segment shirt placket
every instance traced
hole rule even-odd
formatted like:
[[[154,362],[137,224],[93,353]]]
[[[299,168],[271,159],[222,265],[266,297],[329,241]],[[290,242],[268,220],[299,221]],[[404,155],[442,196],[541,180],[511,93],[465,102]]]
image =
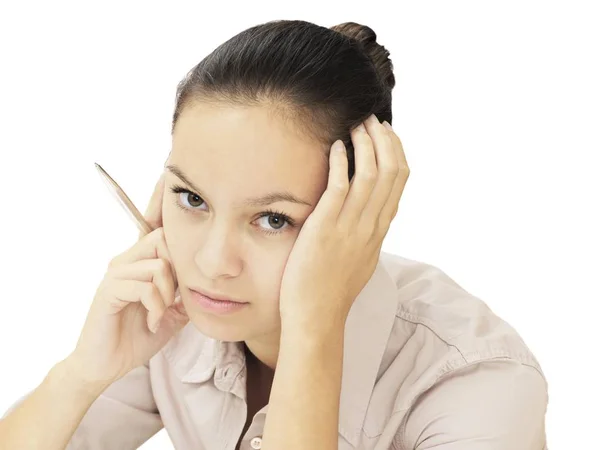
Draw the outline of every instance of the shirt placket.
[[[262,440],[265,420],[266,416],[265,413],[259,411],[255,416],[242,441],[240,446],[240,450],[260,450],[262,447]]]

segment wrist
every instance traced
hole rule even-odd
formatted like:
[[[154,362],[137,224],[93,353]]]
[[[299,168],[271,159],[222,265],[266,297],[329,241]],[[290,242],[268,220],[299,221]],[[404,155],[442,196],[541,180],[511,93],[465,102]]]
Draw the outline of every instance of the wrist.
[[[95,397],[99,396],[105,389],[118,379],[112,377],[108,378],[104,378],[91,374],[86,373],[84,369],[86,366],[73,356],[71,355],[52,367],[52,371],[55,377],[63,381],[68,381],[75,388],[84,395],[89,395]]]
[[[297,355],[313,355],[326,357],[332,353],[337,353],[343,348],[344,336],[344,326],[329,324],[329,326],[319,328],[298,326],[298,324],[294,324],[287,327],[282,327],[280,342],[280,351],[287,352]]]
[[[341,336],[343,338],[345,327],[346,318],[339,316],[332,317],[324,320],[322,318],[304,319],[297,317],[282,318],[281,328],[282,340],[297,340],[308,343],[321,343],[333,339],[337,339]]]

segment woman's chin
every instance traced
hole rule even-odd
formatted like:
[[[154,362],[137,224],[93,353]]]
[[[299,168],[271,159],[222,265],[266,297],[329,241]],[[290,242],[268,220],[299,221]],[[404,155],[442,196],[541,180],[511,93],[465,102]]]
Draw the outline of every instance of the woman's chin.
[[[189,316],[190,320],[194,327],[204,335],[213,339],[230,342],[235,342],[247,340],[248,335],[247,331],[238,323],[232,322],[228,322],[225,320],[219,320],[215,317],[200,313],[196,313]]]

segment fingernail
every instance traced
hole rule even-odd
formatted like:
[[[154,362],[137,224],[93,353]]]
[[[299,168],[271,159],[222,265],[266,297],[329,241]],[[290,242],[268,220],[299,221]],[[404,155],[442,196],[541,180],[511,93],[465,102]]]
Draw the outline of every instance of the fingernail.
[[[366,132],[366,128],[364,124],[364,123],[361,122],[356,128],[357,130],[362,132]]]
[[[345,149],[342,141],[341,140],[337,140],[334,144],[334,150],[338,152],[344,152]]]
[[[383,123],[382,123],[388,130],[393,131],[392,127],[387,121],[383,121]]]

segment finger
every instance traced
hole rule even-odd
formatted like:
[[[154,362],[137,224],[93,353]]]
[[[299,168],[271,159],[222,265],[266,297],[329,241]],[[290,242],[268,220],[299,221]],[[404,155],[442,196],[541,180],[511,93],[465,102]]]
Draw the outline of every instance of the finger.
[[[390,125],[389,129],[386,127],[388,133],[394,145],[395,150],[396,148],[400,168],[408,168],[409,167],[407,162],[405,153],[401,141],[399,137],[393,130]]]
[[[144,236],[127,250],[116,256],[111,260],[108,266],[109,269],[118,266],[129,264],[140,260],[149,259],[156,259],[158,258],[167,260],[170,264],[173,277],[176,279],[176,274],[166,242],[164,234],[164,229],[161,227]]]
[[[156,184],[148,204],[144,217],[153,230],[162,226],[162,206],[164,194],[165,178],[165,172],[163,171]],[[139,235],[140,240],[145,234],[142,230]]]
[[[159,327],[157,333],[157,335],[163,332],[170,337],[182,329],[190,320],[189,315],[181,303],[168,308],[164,313],[159,322]]]
[[[348,171],[348,158],[343,141],[338,140],[331,146],[329,157],[329,173],[327,186],[317,205],[309,217],[318,217],[317,221],[337,221],[341,207],[344,203],[349,188]]]
[[[379,221],[381,212],[383,208],[386,204],[392,193],[392,189],[397,178],[399,169],[399,162],[390,137],[385,126],[381,124],[377,118],[373,114],[366,123],[367,129],[374,143],[374,153],[376,158],[378,175],[376,183],[367,204],[364,208],[361,216],[359,225],[369,230],[373,230]]]
[[[119,312],[129,304],[136,302],[141,302],[144,307],[148,310],[147,322],[148,328],[152,331],[157,324],[158,324],[166,308],[163,302],[162,297],[156,286],[152,283],[133,280],[112,280],[111,292],[114,297],[114,304],[112,304],[115,312]]]
[[[410,173],[402,143],[397,134],[392,130],[390,125],[389,129],[386,127],[389,138],[390,137],[395,154],[398,161],[399,170],[390,195],[380,214],[380,223],[385,222],[391,223],[397,212],[400,200]]]
[[[351,131],[351,137],[353,144],[356,164],[355,167],[355,174],[350,184],[349,192],[343,206],[337,222],[344,226],[348,226],[355,225],[360,217],[377,180],[377,166],[373,146],[373,142],[366,129],[363,122]]]
[[[175,281],[172,275],[170,264],[168,261],[161,259],[145,259],[129,264],[116,267],[111,270],[110,277],[114,279],[127,279],[150,282],[154,283],[163,297],[163,301],[166,307],[171,306],[175,299]]]

